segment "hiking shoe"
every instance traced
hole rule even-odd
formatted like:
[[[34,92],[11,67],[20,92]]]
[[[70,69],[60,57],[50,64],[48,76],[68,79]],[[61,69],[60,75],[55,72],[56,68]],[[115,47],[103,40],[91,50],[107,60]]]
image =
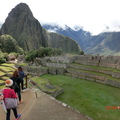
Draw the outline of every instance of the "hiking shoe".
[[[21,116],[21,114],[18,114],[17,118],[14,120],[19,120],[19,119]]]

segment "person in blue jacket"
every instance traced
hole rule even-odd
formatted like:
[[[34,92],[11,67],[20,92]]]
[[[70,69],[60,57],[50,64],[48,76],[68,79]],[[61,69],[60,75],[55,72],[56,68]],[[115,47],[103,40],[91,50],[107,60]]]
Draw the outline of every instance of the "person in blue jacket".
[[[21,87],[23,91],[24,88],[24,80],[25,74],[21,66],[17,68],[19,69],[18,70],[19,76],[21,80]]]

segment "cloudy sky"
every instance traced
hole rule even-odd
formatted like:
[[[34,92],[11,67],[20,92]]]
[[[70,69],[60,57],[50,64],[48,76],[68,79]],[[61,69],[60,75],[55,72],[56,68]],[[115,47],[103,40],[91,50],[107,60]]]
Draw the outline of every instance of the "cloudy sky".
[[[120,0],[0,0],[0,23],[3,23],[11,10],[13,8],[18,4],[21,2],[26,3],[28,4],[30,8],[33,13],[34,17],[39,20],[41,24],[46,23],[55,23],[63,25],[66,24],[71,27],[72,27],[76,25],[82,26],[84,30],[90,31],[93,34],[97,34],[103,32],[107,29],[107,30],[112,31],[119,30],[120,28]]]

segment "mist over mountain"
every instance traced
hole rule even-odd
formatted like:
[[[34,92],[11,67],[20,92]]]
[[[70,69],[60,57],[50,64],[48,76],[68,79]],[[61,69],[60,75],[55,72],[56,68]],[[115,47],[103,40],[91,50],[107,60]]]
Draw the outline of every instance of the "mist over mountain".
[[[85,44],[86,40],[90,38],[91,36],[90,32],[84,31],[82,27],[78,26],[73,27],[75,28],[70,28],[70,27],[66,25],[62,26],[55,24],[54,25],[52,24],[53,25],[47,24],[43,24],[42,27],[48,30],[48,31],[58,33],[69,37],[77,41],[77,42],[83,50],[86,48]]]
[[[0,30],[0,35],[7,34],[11,36],[17,43],[19,47],[23,49],[25,51],[35,50],[39,48],[40,47],[48,47],[59,48],[66,52],[78,53],[81,49],[87,54],[112,55],[120,55],[120,43],[119,45],[120,39],[120,32],[109,32],[110,31],[110,27],[108,25],[105,29],[106,32],[101,33],[97,35],[93,35],[92,36],[90,32],[84,30],[83,28],[79,26],[74,26],[76,27],[72,28],[66,25],[61,27],[60,25],[55,25],[45,24],[41,25],[37,19],[33,16],[32,12],[27,4],[23,3],[21,3],[11,10],[8,16],[3,24],[1,22],[0,25],[2,24],[2,26]],[[115,28],[119,29],[120,28],[119,26]]]
[[[120,41],[120,32],[105,32],[98,35],[90,37],[92,38],[90,40],[89,38],[90,44],[85,50],[85,52],[92,54],[108,55],[120,55],[120,43],[119,45]]]
[[[1,21],[0,24],[0,28],[1,28],[3,23]]]
[[[84,30],[83,29],[82,27],[76,26],[76,28],[70,28],[69,26],[61,27],[58,25],[43,24],[42,27],[43,27],[48,30],[52,32],[54,32],[62,34],[66,36],[68,36],[77,41],[77,42],[81,47],[83,51],[87,54],[104,55],[120,55],[120,32],[110,32],[109,33],[110,29],[108,25],[107,28],[103,31],[108,31],[108,32],[104,32],[97,35],[91,35],[91,33]],[[119,28],[119,26],[117,27]],[[119,29],[116,30],[117,31]]]
[[[16,6],[16,7],[12,9],[8,15],[8,16],[2,26],[0,30],[0,35],[7,34],[11,36],[17,41],[18,45],[26,51],[35,50],[39,48],[40,47],[50,47],[59,48],[63,50],[65,52],[73,52],[77,53],[81,50],[80,47],[75,40],[71,39],[70,37],[66,37],[57,33],[54,34],[54,35],[50,33],[42,27],[38,20],[33,16],[32,12],[27,4],[23,3],[21,3]]]

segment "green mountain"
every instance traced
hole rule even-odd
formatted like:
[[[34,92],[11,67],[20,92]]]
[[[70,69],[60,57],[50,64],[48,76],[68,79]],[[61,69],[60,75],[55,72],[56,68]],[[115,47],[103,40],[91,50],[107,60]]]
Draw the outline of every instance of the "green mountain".
[[[68,37],[66,37],[62,35],[57,34],[51,35],[48,31],[41,27],[41,25],[37,19],[35,19],[28,5],[24,3],[21,3],[16,6],[16,7],[12,9],[5,21],[5,22],[2,26],[0,31],[0,35],[7,34],[11,35],[17,42],[19,46],[25,50],[26,51],[34,50],[39,48],[40,47],[49,47],[60,48],[65,52],[73,52],[75,53],[80,51],[80,47],[79,46],[76,42],[76,41]],[[69,43],[69,45],[65,45],[68,43]],[[72,48],[70,44],[74,45],[72,46]]]
[[[65,36],[67,36],[74,40],[76,40],[76,41],[80,46],[82,49],[83,50],[87,47],[86,44],[87,44],[86,41],[91,38],[91,36],[90,32],[88,32],[84,30],[83,29],[83,28],[79,26],[75,26],[74,28],[69,27],[68,25],[64,25],[64,28],[62,25],[62,27],[59,25],[55,24],[49,25],[51,24],[43,24],[42,27],[49,31],[53,31],[52,32],[61,34]]]
[[[98,55],[96,54],[103,55],[120,55],[120,46],[119,41],[120,43],[120,32],[106,32],[96,35],[92,36],[89,32],[83,30],[83,28],[77,27],[77,29],[70,28],[70,27],[66,25],[64,29],[58,25],[54,24],[56,25],[51,24],[53,25],[47,24],[45,24],[41,26],[50,31],[51,31],[67,36],[68,36],[73,39],[77,41],[81,47],[83,51],[87,54],[93,54]]]
[[[106,33],[102,33],[98,35],[90,37],[92,38],[88,40],[87,39],[87,44],[85,45],[89,44],[89,46],[85,48],[87,49],[83,50],[87,53],[92,54],[109,55],[120,55],[120,43],[119,45],[120,39],[120,32],[104,32]]]

